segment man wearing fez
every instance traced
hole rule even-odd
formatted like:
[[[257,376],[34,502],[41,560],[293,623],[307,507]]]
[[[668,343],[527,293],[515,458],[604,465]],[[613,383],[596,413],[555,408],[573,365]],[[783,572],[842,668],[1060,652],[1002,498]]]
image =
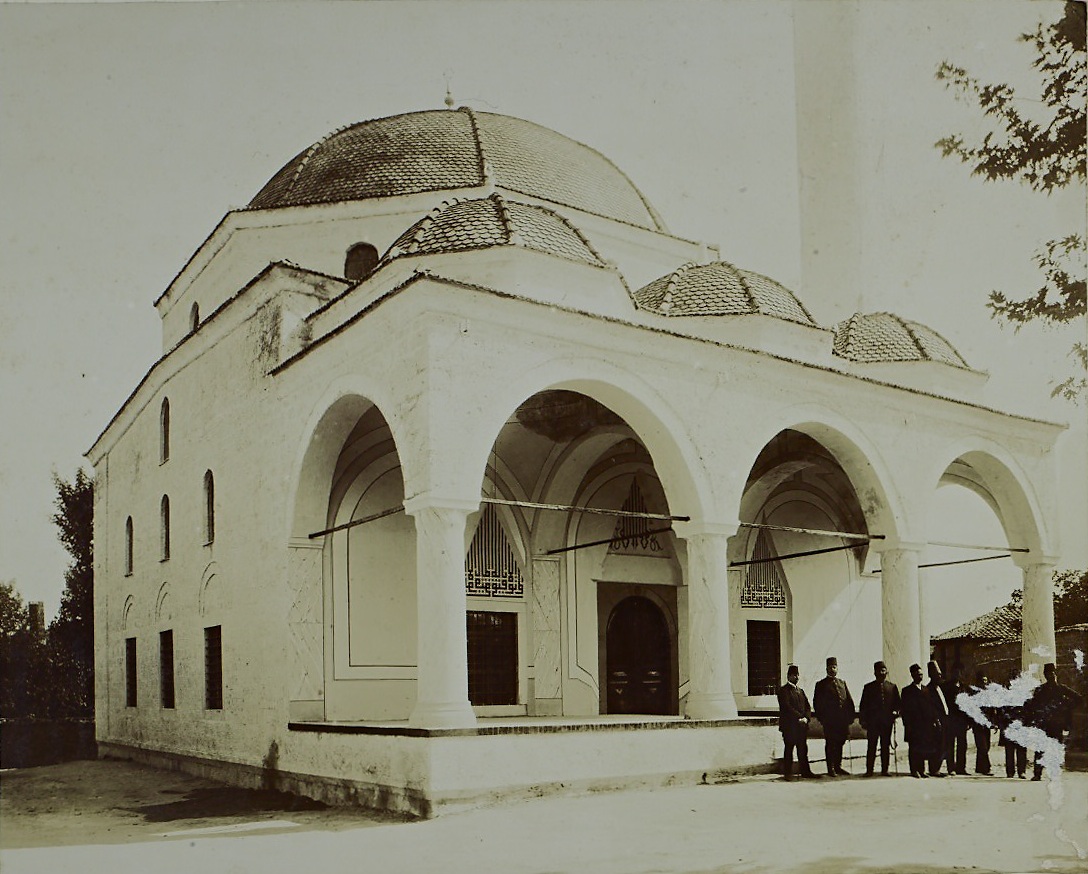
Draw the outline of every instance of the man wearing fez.
[[[931,697],[922,683],[922,671],[918,663],[910,666],[912,683],[903,689],[901,695],[901,713],[903,719],[905,740],[908,745],[908,754],[911,777],[926,778],[926,760],[933,749],[944,749],[937,744],[940,728],[936,712]]]
[[[881,774],[885,776],[889,775],[890,744],[894,723],[900,712],[900,694],[897,686],[887,680],[887,669],[884,661],[876,661],[874,665],[874,680],[864,686],[859,708],[859,720],[867,735],[866,769],[865,777],[873,776],[878,740],[880,745],[881,765]]]
[[[966,775],[967,745],[967,736],[971,721],[958,705],[957,698],[959,694],[969,692],[968,688],[963,682],[963,667],[958,663],[953,666],[951,680],[941,686],[948,711],[945,736],[948,774]]]
[[[929,680],[926,688],[936,720],[934,726],[934,742],[929,754],[929,775],[936,777],[947,776],[941,770],[942,761],[946,758],[950,731],[949,722],[949,708],[946,697],[942,688],[943,674],[937,662],[931,660],[927,665]]]
[[[1079,703],[1079,696],[1071,689],[1057,681],[1055,663],[1044,664],[1044,683],[1035,689],[1033,695],[1025,704],[1024,724],[1036,727],[1043,730],[1047,736],[1062,743],[1063,732],[1071,728],[1073,708]],[[1035,751],[1033,781],[1041,781],[1043,768],[1041,751]]]
[[[977,774],[988,776],[992,775],[990,756],[991,742],[991,726],[972,721],[972,728],[976,753],[974,771]],[[988,677],[980,670],[976,675],[975,688],[980,691],[986,689],[989,684]],[[989,718],[989,713],[984,713]]]
[[[835,777],[848,774],[842,767],[842,750],[847,737],[849,727],[855,718],[855,706],[845,682],[837,677],[837,660],[834,656],[826,659],[827,676],[819,681],[815,686],[813,700],[813,709],[824,730],[825,742],[825,757],[829,776]]]
[[[808,761],[807,744],[808,722],[813,714],[806,694],[798,685],[799,671],[796,665],[789,665],[787,672],[787,683],[780,687],[777,693],[779,708],[779,729],[783,736],[784,746],[784,779],[791,780],[794,751],[796,749],[801,775],[805,778],[815,778]]]

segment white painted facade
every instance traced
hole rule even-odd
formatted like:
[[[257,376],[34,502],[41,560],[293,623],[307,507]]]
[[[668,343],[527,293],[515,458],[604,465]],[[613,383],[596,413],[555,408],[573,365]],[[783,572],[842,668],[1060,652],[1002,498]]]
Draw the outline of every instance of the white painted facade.
[[[939,360],[857,362],[834,354],[834,328],[766,315],[666,315],[635,306],[632,292],[688,263],[714,263],[720,255],[669,233],[511,188],[486,174],[480,185],[327,203],[249,209],[228,214],[156,303],[163,321],[163,354],[88,453],[96,469],[96,726],[102,746],[246,781],[273,770],[304,791],[425,812],[446,801],[552,784],[593,785],[770,764],[777,747],[773,723],[746,724],[737,714],[775,713],[774,695],[749,687],[749,622],[778,622],[780,671],[791,661],[814,680],[831,654],[857,693],[880,657],[899,683],[927,656],[919,619],[918,564],[936,488],[950,477],[982,494],[999,517],[1024,572],[1025,659],[1054,640],[1049,572],[1056,560],[1053,444],[1061,428],[978,404],[983,374]],[[494,197],[549,209],[580,232],[602,264],[528,247],[517,233],[503,244],[392,256],[358,283],[342,278],[346,250],[362,241],[384,254],[405,231],[449,202]],[[654,715],[704,723],[709,734],[673,729],[566,732],[561,727],[614,714],[611,620],[634,599],[662,624]],[[781,560],[785,607],[742,604],[746,576],[760,530],[741,523],[859,533],[859,548]],[[514,700],[485,705],[470,702],[465,612],[515,616]],[[466,596],[465,556],[486,506],[496,514],[523,581],[518,597]],[[530,503],[620,510],[634,482],[649,513],[680,517],[648,547],[616,548],[617,517],[526,507]],[[525,406],[561,390],[591,398],[584,427],[561,437],[525,423]],[[222,708],[206,707],[205,628],[222,629]],[[844,538],[765,528],[778,556],[846,545]],[[159,633],[173,631],[176,706],[161,707]],[[483,717],[523,726],[548,718],[552,734],[487,733]],[[136,705],[126,705],[128,638],[136,638]],[[214,475],[214,538],[207,538],[205,474]],[[169,496],[170,557],[162,551],[162,497]],[[160,459],[163,401],[169,402],[169,458]],[[316,534],[403,505],[403,512],[329,533]],[[126,523],[132,518],[132,570],[126,573]],[[492,786],[469,776],[495,767]]]

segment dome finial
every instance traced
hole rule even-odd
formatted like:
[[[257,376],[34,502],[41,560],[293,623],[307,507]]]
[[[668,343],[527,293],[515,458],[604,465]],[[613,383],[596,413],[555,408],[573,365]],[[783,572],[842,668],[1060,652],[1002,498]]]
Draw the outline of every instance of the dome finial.
[[[446,93],[444,101],[445,104],[448,109],[453,109],[455,105],[455,101],[451,93],[449,82],[447,78],[446,87]]]

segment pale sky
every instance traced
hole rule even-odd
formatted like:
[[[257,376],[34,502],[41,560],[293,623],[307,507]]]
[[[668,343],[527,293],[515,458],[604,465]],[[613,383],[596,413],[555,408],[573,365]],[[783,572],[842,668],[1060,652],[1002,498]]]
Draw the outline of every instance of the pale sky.
[[[160,327],[152,303],[227,211],[244,205],[285,162],[326,133],[357,120],[442,106],[447,82],[458,103],[533,120],[596,148],[628,174],[678,235],[719,245],[724,259],[771,276],[795,290],[818,317],[823,305],[802,286],[792,4],[773,0],[684,2],[391,2],[1,4],[0,9],[0,503],[0,580],[15,580],[25,600],[43,600],[49,617],[57,609],[67,560],[52,527],[52,468],[70,478],[100,431],[161,352]],[[992,372],[985,403],[1076,425],[1061,443],[1063,567],[1088,566],[1086,411],[1046,399],[1076,333],[1029,328],[1016,334],[991,321],[983,304],[990,288],[1028,293],[1038,280],[1029,256],[1045,239],[1084,227],[1084,190],[1046,198],[1013,185],[985,185],[931,146],[944,133],[981,131],[978,113],[934,81],[936,65],[948,57],[986,78],[1023,77],[1031,52],[1014,37],[1059,4],[978,0],[886,0],[865,5],[858,63],[859,173],[863,182],[865,310],[890,310],[931,326],[950,340],[974,367]],[[926,583],[927,589],[956,582],[953,608],[932,619],[935,633],[1005,601],[1019,574],[992,561],[983,570]],[[954,495],[942,500],[960,538],[1000,538],[1000,528],[981,502]]]

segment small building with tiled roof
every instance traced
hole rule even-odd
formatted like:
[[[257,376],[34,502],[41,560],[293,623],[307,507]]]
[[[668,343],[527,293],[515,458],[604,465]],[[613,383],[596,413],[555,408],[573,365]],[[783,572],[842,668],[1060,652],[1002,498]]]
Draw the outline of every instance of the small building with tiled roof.
[[[934,492],[951,481],[978,492],[1000,520],[1025,580],[1025,664],[1054,641],[1049,609],[1056,426],[983,405],[979,374],[934,330],[885,312],[823,326],[798,291],[742,266],[744,255],[673,235],[633,182],[597,150],[527,120],[466,109],[414,112],[350,125],[321,138],[283,165],[245,208],[228,212],[155,302],[162,323],[162,354],[95,442],[96,726],[101,751],[259,784],[427,815],[457,805],[530,792],[703,779],[707,773],[770,770],[778,745],[775,692],[790,662],[814,680],[832,653],[857,690],[881,657],[898,683],[923,656],[918,559],[930,537]]]

